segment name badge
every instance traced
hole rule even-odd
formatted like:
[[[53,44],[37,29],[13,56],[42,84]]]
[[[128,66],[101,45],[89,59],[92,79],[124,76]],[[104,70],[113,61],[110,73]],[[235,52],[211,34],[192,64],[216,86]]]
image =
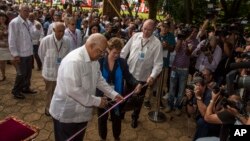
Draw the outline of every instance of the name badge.
[[[144,60],[145,56],[145,53],[143,51],[139,51],[139,60]]]
[[[56,64],[59,65],[60,65],[62,58],[59,58],[59,56],[56,60]]]

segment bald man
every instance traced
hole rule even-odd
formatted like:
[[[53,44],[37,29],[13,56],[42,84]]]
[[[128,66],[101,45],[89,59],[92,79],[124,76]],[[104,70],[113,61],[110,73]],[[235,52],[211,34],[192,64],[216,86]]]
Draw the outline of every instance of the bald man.
[[[60,22],[55,22],[55,26],[53,30],[54,32],[50,35],[49,35],[42,39],[39,48],[38,53],[42,63],[43,68],[42,69],[42,75],[44,79],[46,87],[45,87],[47,95],[46,102],[45,113],[48,117],[50,115],[49,112],[49,108],[51,99],[53,95],[56,84],[57,75],[58,69],[62,59],[67,55],[70,50],[70,40],[68,37],[64,36],[64,32],[65,28],[64,24]]]
[[[54,125],[55,141],[64,141],[68,139],[86,126],[88,122],[92,117],[92,113],[93,107],[97,107],[104,108],[107,104],[106,98],[98,97],[95,96],[96,88],[100,90],[108,97],[114,100],[119,101],[123,99],[120,95],[111,88],[104,79],[101,74],[98,61],[104,54],[106,50],[107,45],[107,41],[105,37],[99,33],[95,33],[90,36],[87,40],[85,45],[72,51],[63,59],[59,68],[58,73],[57,83],[51,103],[49,112],[53,118]],[[85,133],[85,129],[84,131],[79,133],[74,139],[74,141],[82,141]]]
[[[11,54],[14,58],[14,62],[16,65],[16,70],[17,72],[14,86],[12,90],[12,93],[15,99],[23,99],[26,97],[22,94],[32,94],[37,93],[29,88],[31,84],[30,81],[32,73],[32,64],[31,64],[33,52],[33,47],[31,34],[32,30],[32,27],[30,22],[28,19],[29,13],[29,9],[28,5],[24,4],[21,4],[19,10],[19,15],[10,22],[8,30],[9,35],[8,38],[9,47]]]
[[[152,85],[154,81],[160,73],[162,69],[163,65],[163,56],[162,45],[159,39],[153,35],[153,31],[155,30],[155,24],[153,20],[149,19],[144,22],[142,29],[142,32],[137,33],[133,35],[122,50],[121,53],[121,57],[124,58],[128,58],[127,62],[129,66],[129,70],[132,75],[139,81],[143,84],[147,83],[150,87]],[[132,114],[132,121],[131,125],[133,129],[137,127],[137,121],[139,117],[141,106],[142,108],[143,99],[142,99],[138,101],[137,105],[134,109],[134,111]],[[144,98],[147,87],[144,87],[139,95],[143,97]],[[129,86],[128,84],[127,88],[132,90],[137,86]]]

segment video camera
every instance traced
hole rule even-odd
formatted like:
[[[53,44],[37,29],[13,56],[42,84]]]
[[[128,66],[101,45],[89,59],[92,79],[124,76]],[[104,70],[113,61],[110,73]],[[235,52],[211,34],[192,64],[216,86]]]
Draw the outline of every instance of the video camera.
[[[230,68],[232,69],[226,76],[227,89],[230,94],[232,92],[236,89],[242,88],[249,89],[250,83],[250,75],[240,76],[239,71],[236,69],[240,69],[244,68],[249,69],[250,67],[250,61],[246,61],[248,62],[244,62],[234,63],[230,64]],[[245,58],[250,58],[250,52],[245,52],[247,53],[242,53],[241,56]],[[249,74],[249,70],[246,72]]]

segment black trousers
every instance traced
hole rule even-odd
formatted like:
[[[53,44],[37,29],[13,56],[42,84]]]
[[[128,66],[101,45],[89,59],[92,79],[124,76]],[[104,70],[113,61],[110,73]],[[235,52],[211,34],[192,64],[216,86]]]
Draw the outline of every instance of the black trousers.
[[[54,128],[55,141],[65,141],[67,140],[79,131],[85,127],[86,127],[88,122],[76,123],[63,123],[53,118]],[[76,137],[69,141],[83,141],[83,138],[85,134],[86,129],[83,130],[83,131],[79,133]]]
[[[135,105],[132,115],[131,114],[132,119],[137,120],[139,117],[140,112],[143,104],[143,100],[145,96],[146,90],[147,92],[147,86],[143,87],[141,91],[138,95],[140,97],[140,101],[139,99],[138,102],[135,103]],[[134,86],[127,84],[126,88],[127,86],[126,94],[128,94],[134,90],[136,86],[136,85]]]
[[[120,135],[121,131],[121,117],[120,117],[121,115],[119,111],[119,115],[117,115],[115,109],[111,110],[110,112],[112,124],[113,138],[114,136],[115,140],[119,140]],[[106,114],[100,118],[98,118],[98,129],[99,135],[101,138],[102,139],[106,139],[107,135],[107,125],[108,115],[110,114]],[[98,108],[98,117],[103,114],[106,110],[101,108]]]
[[[38,69],[41,69],[42,65],[42,63],[38,54],[39,45],[33,45],[33,55],[34,57],[32,59],[32,64],[34,67],[34,61],[35,63],[34,58],[36,61]]]
[[[26,90],[30,88],[30,84],[31,84],[30,82],[32,74],[32,56],[27,56],[29,57],[20,57],[20,63],[16,64],[16,77],[14,86],[12,90],[12,94],[19,94],[22,90]]]

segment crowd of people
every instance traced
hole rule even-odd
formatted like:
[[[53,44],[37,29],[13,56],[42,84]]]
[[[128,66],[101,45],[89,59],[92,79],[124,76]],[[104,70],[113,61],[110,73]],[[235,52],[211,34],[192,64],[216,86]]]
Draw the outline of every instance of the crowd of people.
[[[196,118],[197,128],[193,140],[227,140],[229,135],[227,124],[250,124],[247,112],[234,106],[229,102],[240,103],[246,108],[248,99],[249,89],[236,87],[232,93],[226,92],[228,88],[227,75],[232,70],[229,65],[236,62],[249,61],[249,58],[241,57],[242,53],[250,51],[250,35],[244,33],[244,25],[230,24],[225,30],[216,23],[216,19],[205,19],[201,25],[192,25],[180,23],[175,23],[174,18],[168,15],[161,21],[129,17],[125,15],[121,17],[110,17],[106,15],[101,15],[95,10],[83,11],[79,9],[74,9],[70,4],[62,9],[55,7],[42,7],[26,4],[12,5],[1,2],[0,7],[0,58],[1,82],[9,78],[5,73],[5,64],[9,60],[16,70],[16,77],[11,93],[15,99],[25,99],[25,94],[36,94],[37,92],[31,88],[32,70],[37,67],[37,71],[40,71],[45,83],[46,99],[45,114],[52,117],[54,125],[55,140],[63,141],[68,139],[87,125],[92,116],[93,107],[97,107],[98,116],[103,115],[109,106],[121,101],[123,102],[110,111],[113,131],[113,136],[116,141],[120,140],[122,122],[125,112],[123,108],[127,106],[127,101],[123,98],[129,93],[134,93],[133,97],[137,97],[131,117],[131,128],[137,128],[140,112],[143,105],[147,108],[151,107],[150,101],[151,95],[144,99],[147,90],[151,89],[161,97],[160,108],[165,108],[166,113],[174,112],[176,116],[187,114]],[[108,114],[97,119],[100,140],[106,140]],[[165,74],[163,80],[163,92],[157,92],[158,80],[161,73]],[[238,69],[239,77],[249,76],[249,69]],[[85,130],[75,136],[74,140],[83,141]]]

